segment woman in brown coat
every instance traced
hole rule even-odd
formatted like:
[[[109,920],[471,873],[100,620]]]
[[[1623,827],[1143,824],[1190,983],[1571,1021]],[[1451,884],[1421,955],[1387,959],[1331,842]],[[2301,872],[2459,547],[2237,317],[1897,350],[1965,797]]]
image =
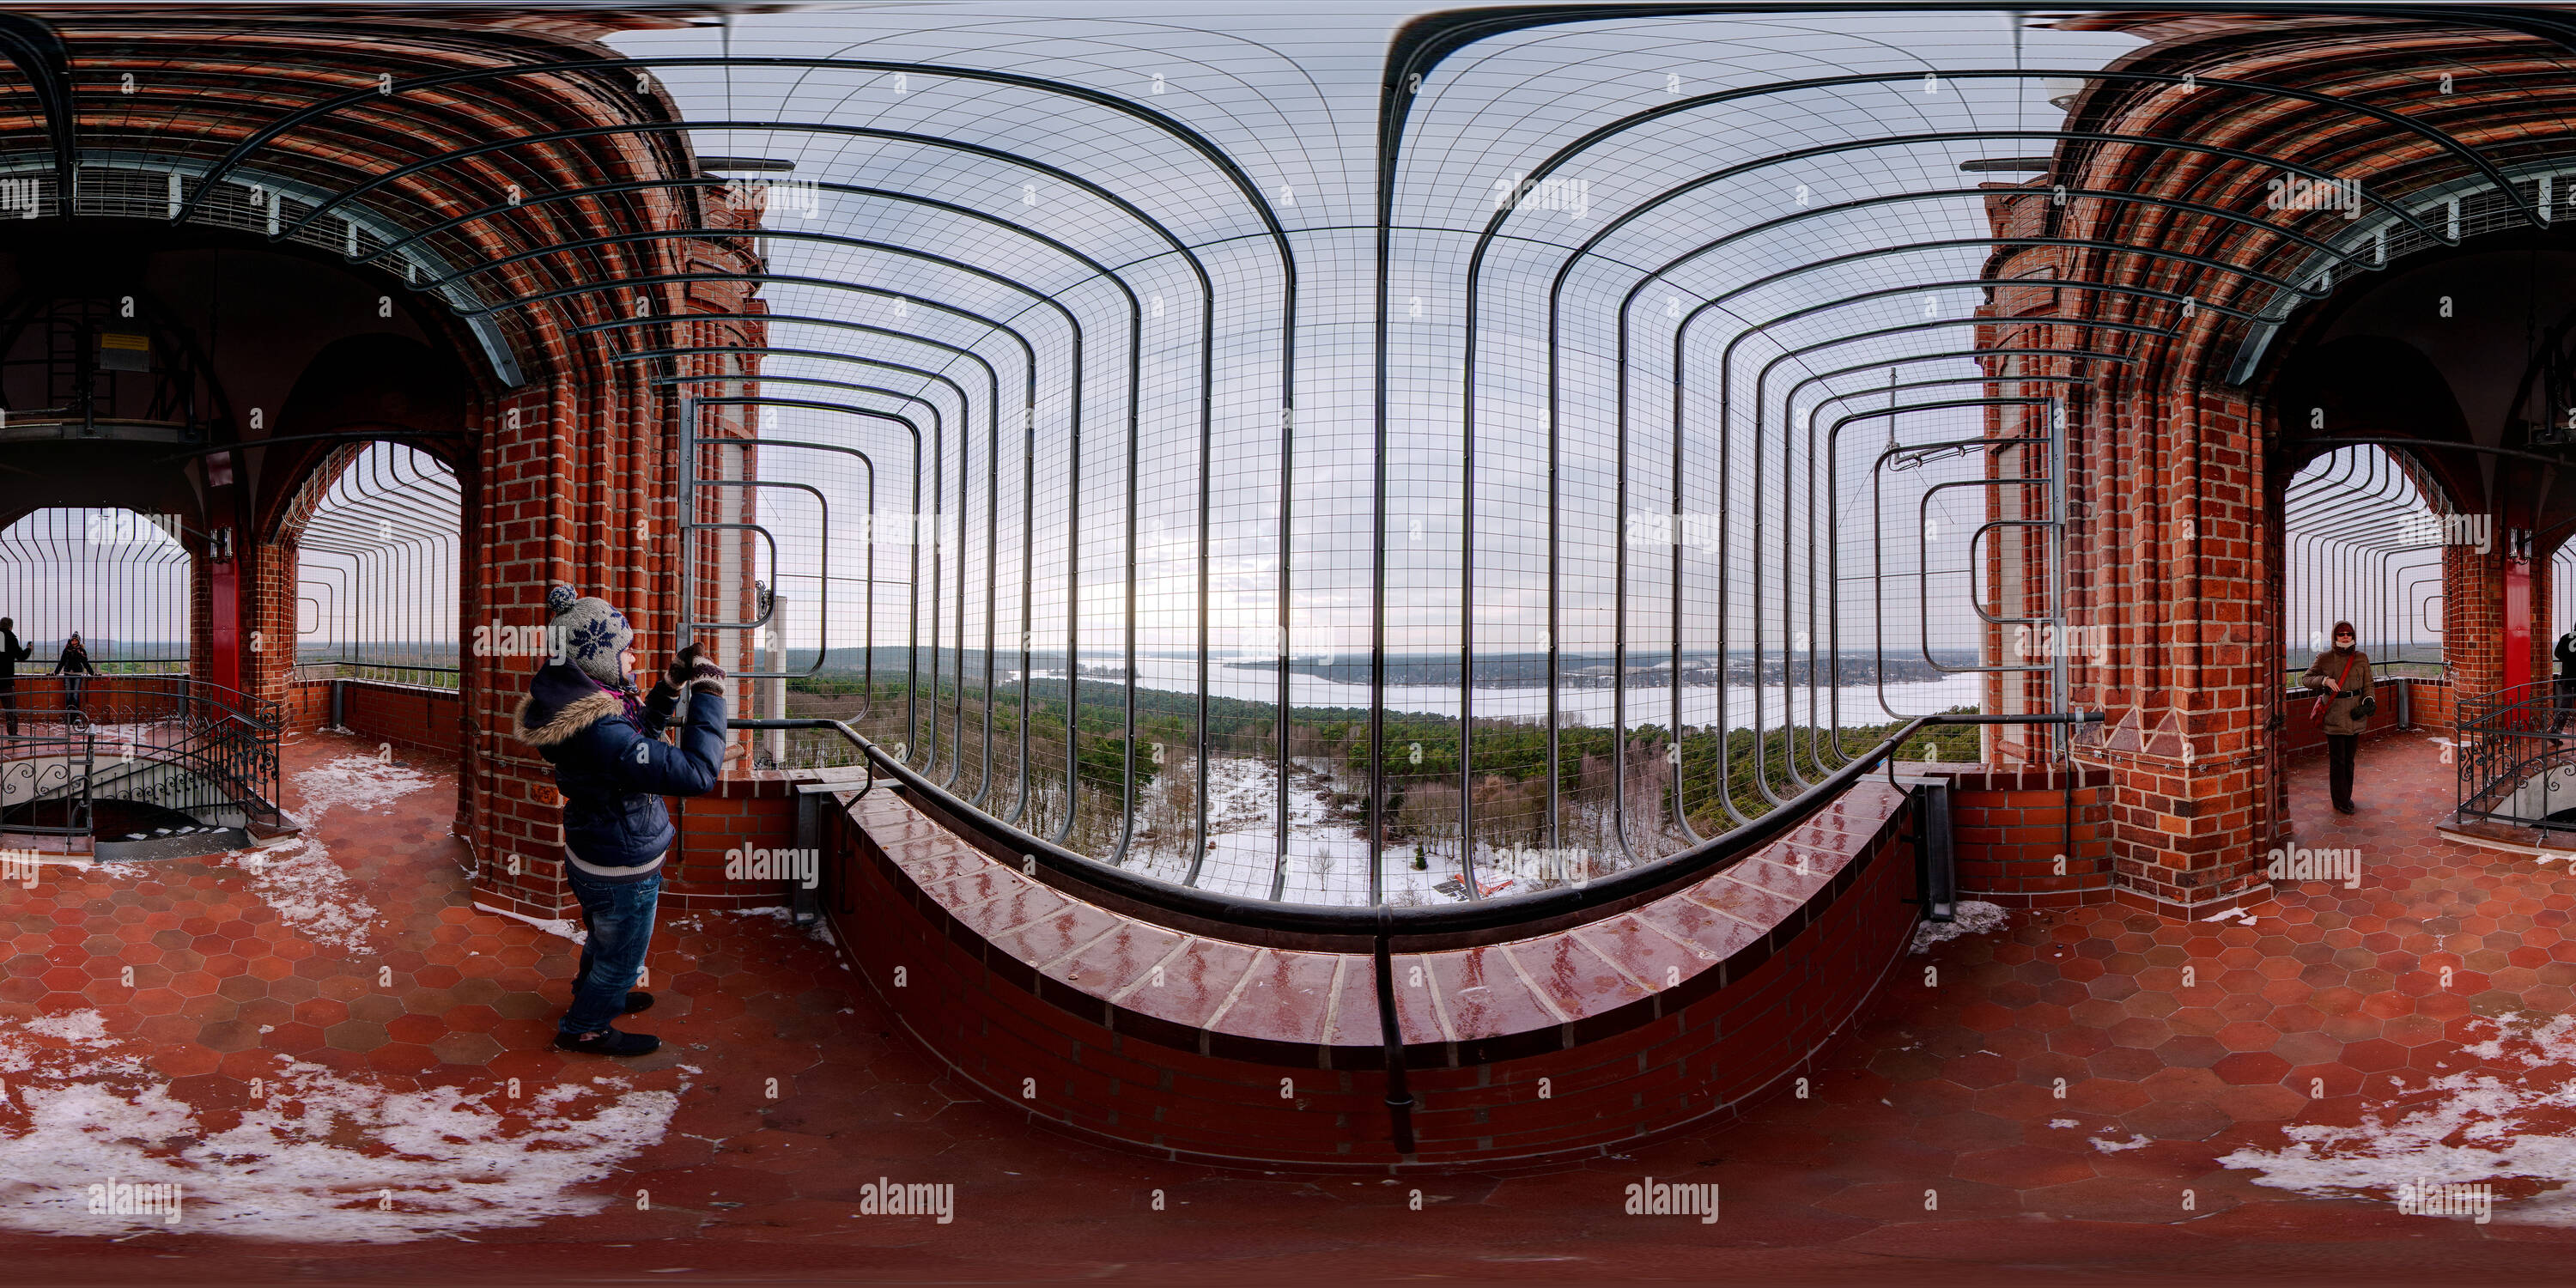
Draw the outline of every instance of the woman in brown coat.
[[[2333,649],[2318,656],[2301,680],[2302,685],[2320,692],[2321,723],[2328,744],[2332,801],[2337,812],[2348,815],[2357,812],[2351,798],[2358,738],[2368,722],[2354,713],[2362,698],[2372,693],[2373,678],[2370,660],[2357,649],[2355,630],[2349,622],[2337,622],[2333,629]]]

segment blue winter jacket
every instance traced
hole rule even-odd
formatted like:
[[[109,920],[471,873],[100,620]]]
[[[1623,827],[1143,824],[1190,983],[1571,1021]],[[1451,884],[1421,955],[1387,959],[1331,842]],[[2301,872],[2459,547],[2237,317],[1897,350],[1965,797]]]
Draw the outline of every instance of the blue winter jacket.
[[[721,695],[693,692],[677,746],[661,740],[682,692],[659,682],[645,702],[641,729],[626,715],[622,702],[570,664],[552,663],[537,671],[516,715],[518,735],[547,759],[562,797],[564,838],[574,857],[598,869],[646,868],[669,849],[677,833],[661,798],[700,795],[714,789],[720,775],[727,726],[726,703]]]

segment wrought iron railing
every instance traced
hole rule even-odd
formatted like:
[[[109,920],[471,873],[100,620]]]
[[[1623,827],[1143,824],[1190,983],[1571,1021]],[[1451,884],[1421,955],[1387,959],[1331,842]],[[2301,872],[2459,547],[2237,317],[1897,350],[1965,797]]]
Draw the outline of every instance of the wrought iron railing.
[[[2478,696],[2457,698],[2456,764],[2459,817],[2530,827],[2576,830],[2576,696],[2561,691],[2555,681],[2540,680]]]
[[[80,710],[67,713],[81,720],[91,744],[91,764],[83,779],[88,800],[130,800],[180,811],[204,821],[266,829],[284,825],[277,801],[281,715],[278,704],[188,676],[121,676],[100,678],[87,685]]]
[[[24,708],[17,710],[15,729],[0,738],[0,832],[17,836],[87,838],[92,829],[92,780],[95,769],[97,736],[81,711],[64,708]]]

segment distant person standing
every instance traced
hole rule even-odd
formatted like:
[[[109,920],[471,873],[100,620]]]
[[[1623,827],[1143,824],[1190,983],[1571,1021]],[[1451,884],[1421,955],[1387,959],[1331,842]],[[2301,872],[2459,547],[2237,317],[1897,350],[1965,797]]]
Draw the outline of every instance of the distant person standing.
[[[66,677],[65,681],[70,709],[77,711],[81,709],[89,676],[98,675],[78,632],[74,632],[69,637],[52,674]]]
[[[2558,666],[2554,698],[2556,727],[2564,728],[2572,714],[2576,714],[2576,624],[2571,624],[2568,630],[2559,637],[2552,652]]]
[[[16,665],[31,658],[32,645],[22,643],[14,632],[14,619],[0,616],[0,714],[5,714],[6,734],[15,737],[18,731],[18,710],[16,690]]]
[[[2320,691],[2318,705],[2329,751],[2331,796],[2335,811],[2348,815],[2356,812],[2352,794],[2358,738],[2365,727],[2369,711],[2362,709],[2372,692],[2373,678],[2370,660],[2357,649],[2355,630],[2349,622],[2337,622],[2332,630],[2333,649],[2319,655],[2301,679],[2302,686]]]

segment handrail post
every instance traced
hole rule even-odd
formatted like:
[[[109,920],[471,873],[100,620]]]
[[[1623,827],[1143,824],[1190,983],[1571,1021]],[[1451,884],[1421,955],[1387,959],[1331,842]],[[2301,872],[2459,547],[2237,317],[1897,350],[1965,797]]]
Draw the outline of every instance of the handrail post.
[[[1377,999],[1386,1061],[1385,1103],[1389,1111],[1392,1140],[1397,1155],[1412,1156],[1416,1147],[1411,1116],[1415,1103],[1408,1086],[1404,1058],[1404,1045],[1395,1007],[1391,959],[1392,915],[1388,905],[1379,904],[1378,928],[1373,944]]]

